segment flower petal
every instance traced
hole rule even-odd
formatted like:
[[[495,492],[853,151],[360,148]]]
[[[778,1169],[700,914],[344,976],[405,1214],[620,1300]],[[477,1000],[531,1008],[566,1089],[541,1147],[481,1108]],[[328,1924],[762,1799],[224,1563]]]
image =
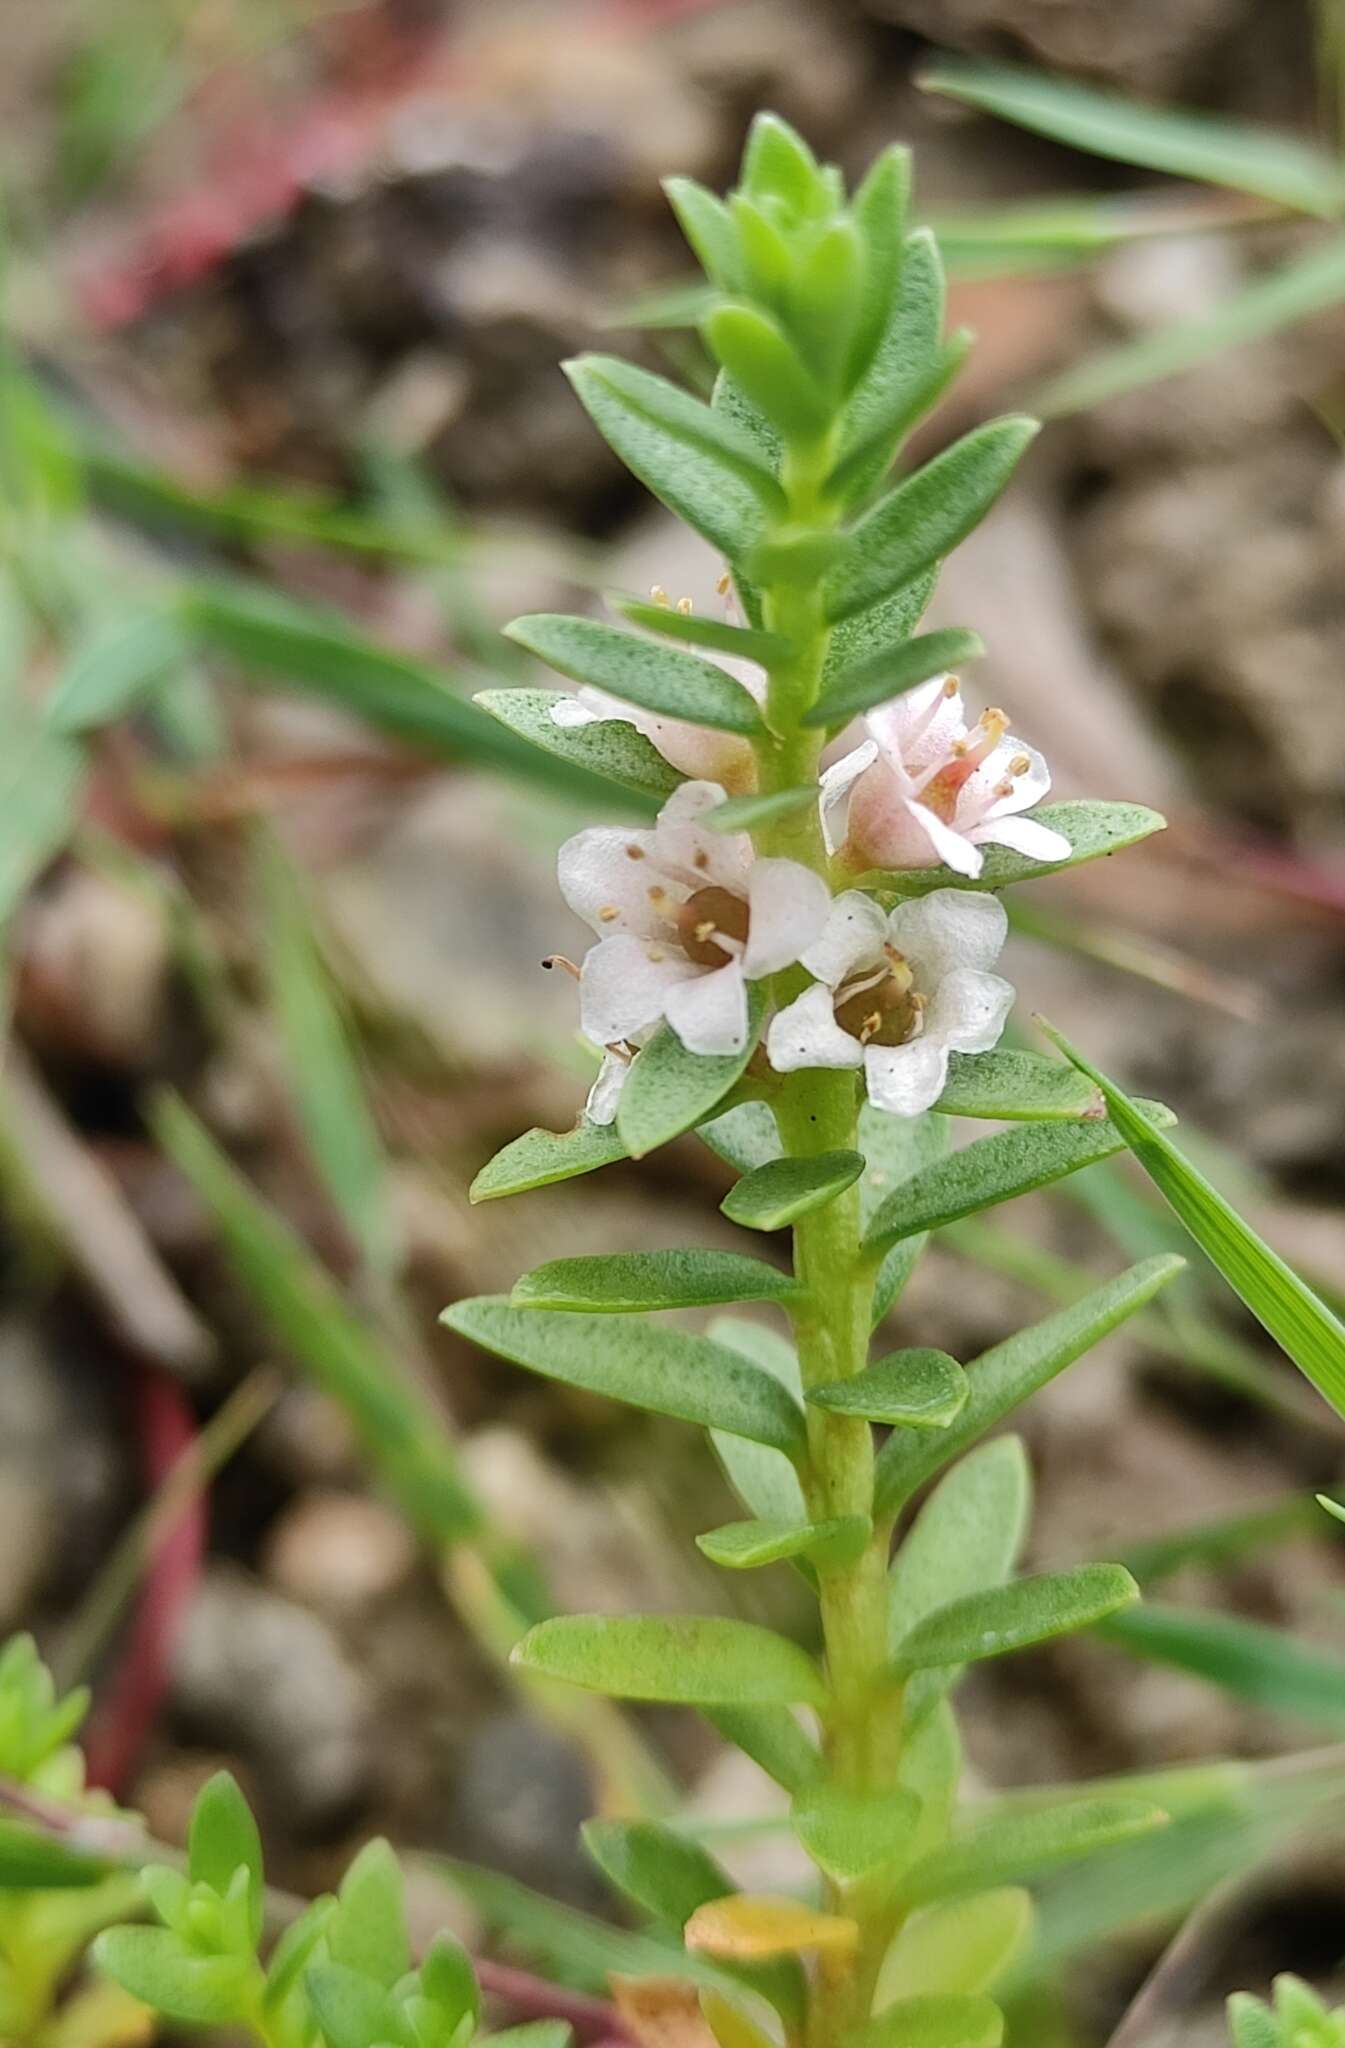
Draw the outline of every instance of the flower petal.
[[[723,786],[708,780],[693,780],[682,784],[668,799],[659,814],[655,828],[659,865],[678,874],[692,890],[711,884],[728,888],[740,895],[746,895],[748,870],[753,856],[749,835],[712,832],[703,825],[706,815],[726,800]]]
[[[629,934],[605,939],[589,950],[582,964],[580,983],[581,1027],[585,1035],[601,1046],[617,1042],[649,1028],[665,1014],[669,992],[690,978],[697,978],[704,972],[672,948],[651,944]]]
[[[906,805],[911,817],[935,853],[937,861],[972,880],[979,876],[983,861],[970,838],[947,824],[926,806],[912,800]]]
[[[887,919],[879,905],[862,891],[846,890],[834,900],[821,936],[799,952],[798,958],[811,974],[834,989],[860,969],[880,964],[887,935]]]
[[[896,1116],[913,1117],[929,1109],[941,1093],[946,1080],[949,1058],[947,1048],[923,1037],[897,1047],[868,1046],[863,1054],[869,1102],[875,1107]]]
[[[815,1067],[857,1068],[863,1064],[863,1051],[858,1041],[835,1022],[831,990],[822,983],[816,983],[772,1019],[767,1036],[767,1051],[771,1066],[780,1073]]]
[[[685,893],[676,881],[669,882],[655,867],[656,833],[646,830],[594,827],[577,833],[560,848],[557,863],[558,883],[565,902],[601,936],[625,932],[653,938],[667,927],[649,894],[651,888],[663,887],[679,902]]]
[[[748,879],[749,918],[748,937],[741,964],[748,979],[757,979],[776,972],[798,960],[802,951],[822,935],[833,901],[824,879],[799,863],[785,858],[759,858],[752,864]]]
[[[866,727],[890,761],[899,762],[909,776],[920,774],[947,756],[953,743],[966,732],[965,706],[955,679],[944,673],[870,710],[865,716]]]
[[[590,1122],[607,1127],[614,1122],[625,1081],[630,1069],[631,1062],[607,1051],[603,1057],[599,1071],[590,1089],[585,1106],[585,1114]]]
[[[597,721],[602,714],[592,710],[576,696],[559,697],[551,706],[549,715],[552,723],[558,727],[566,729],[580,727]]]
[[[986,1052],[998,1043],[1015,999],[1015,989],[1005,978],[970,967],[958,967],[943,977],[926,1008],[923,1037],[951,1050],[972,1053]]]
[[[1068,858],[1072,850],[1070,842],[1064,835],[1030,818],[998,816],[988,819],[973,829],[972,836],[977,844],[993,843],[1003,845],[1029,858],[1046,863],[1058,862]]]
[[[819,779],[819,809],[824,841],[828,853],[834,853],[845,840],[848,832],[848,797],[856,782],[877,760],[879,752],[877,742],[868,739],[824,768]]]
[[[952,971],[962,968],[988,970],[995,965],[1007,937],[1008,921],[1004,906],[997,896],[942,888],[924,897],[898,903],[886,922],[889,940],[917,967],[917,986],[929,993]]]
[[[740,961],[735,960],[709,973],[692,969],[695,979],[681,981],[667,991],[663,1009],[668,1022],[688,1051],[701,1056],[718,1056],[741,1052],[747,1043],[748,1013],[746,982]]]

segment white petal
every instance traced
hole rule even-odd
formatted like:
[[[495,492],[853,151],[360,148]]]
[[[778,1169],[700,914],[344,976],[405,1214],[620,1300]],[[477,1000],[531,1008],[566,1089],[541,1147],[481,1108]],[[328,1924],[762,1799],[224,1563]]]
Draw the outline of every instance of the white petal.
[[[767,1036],[767,1051],[771,1066],[780,1073],[815,1067],[858,1068],[864,1060],[860,1042],[835,1023],[831,989],[817,982],[772,1019]]]
[[[1015,999],[1015,989],[1005,978],[970,967],[958,967],[944,977],[934,993],[924,1016],[924,1037],[951,1050],[971,1053],[986,1052],[998,1043]]]
[[[877,1108],[898,1116],[913,1117],[930,1108],[941,1093],[946,1081],[949,1055],[945,1047],[923,1037],[897,1047],[868,1046],[864,1055],[868,1099]]]
[[[650,888],[661,889],[680,903],[686,893],[678,883],[660,874],[655,862],[656,834],[646,830],[593,827],[574,835],[561,846],[557,862],[558,883],[565,902],[602,937],[628,931],[651,938],[666,930],[666,921],[649,895]]]
[[[954,741],[966,732],[965,708],[959,689],[948,687],[951,679],[945,673],[870,710],[865,717],[866,726],[889,760],[900,763],[910,776],[928,770],[931,765],[947,756]]]
[[[996,750],[996,758],[1003,763],[994,779],[998,781],[1007,774],[1008,764],[1016,758],[1026,758],[1028,765],[1026,771],[1012,778],[1014,785],[1012,797],[998,798],[993,810],[1000,815],[1029,809],[1044,799],[1051,789],[1051,776],[1044,756],[1037,750],[1009,734]]]
[[[819,779],[819,808],[824,841],[828,853],[834,853],[846,838],[848,827],[848,797],[857,780],[877,759],[879,750],[876,742],[870,738],[825,768]]]
[[[550,721],[558,727],[567,729],[583,726],[597,721],[599,714],[591,710],[577,697],[560,697],[550,707]]]
[[[834,900],[822,935],[799,953],[800,962],[815,978],[835,988],[860,969],[878,965],[882,958],[882,949],[887,936],[887,920],[879,905],[861,891],[848,890]]]
[[[1000,817],[988,819],[972,830],[975,842],[1001,844],[1029,858],[1043,862],[1058,862],[1068,858],[1072,850],[1070,842],[1064,835],[1028,817]]]
[[[670,796],[660,812],[655,829],[660,866],[678,873],[691,889],[709,885],[724,886],[744,896],[752,854],[751,839],[745,834],[727,834],[709,831],[703,823],[707,813],[725,801],[725,791],[719,784],[704,780],[686,781]]]
[[[906,806],[913,821],[920,829],[942,864],[971,879],[978,878],[984,861],[970,838],[948,825],[926,806],[911,800]]]
[[[611,1053],[605,1053],[598,1073],[590,1089],[585,1106],[585,1114],[590,1122],[608,1127],[615,1119],[620,1098],[631,1063]]]
[[[665,1014],[669,992],[683,982],[704,972],[676,951],[647,943],[627,934],[606,939],[590,949],[582,963],[580,985],[581,1029],[594,1042],[606,1046],[649,1028]]]
[[[681,982],[667,992],[663,1010],[667,1020],[688,1051],[703,1056],[720,1056],[742,1051],[747,1042],[748,1012],[746,983],[740,962],[735,960],[709,973],[694,970],[698,978]]]
[[[995,965],[1007,937],[1008,919],[1002,902],[994,895],[940,888],[923,897],[898,903],[886,923],[891,942],[917,967],[917,986],[930,993],[951,971],[960,968],[987,970]]]
[[[799,863],[784,858],[764,858],[754,861],[748,877],[749,929],[742,964],[745,975],[752,980],[774,973],[798,960],[802,951],[821,936],[833,902],[825,880]]]

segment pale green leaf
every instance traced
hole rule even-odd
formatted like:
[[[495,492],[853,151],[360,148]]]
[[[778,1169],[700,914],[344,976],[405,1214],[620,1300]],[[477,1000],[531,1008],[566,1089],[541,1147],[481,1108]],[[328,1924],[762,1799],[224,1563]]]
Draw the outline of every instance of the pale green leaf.
[[[732,798],[717,806],[705,817],[709,829],[723,833],[755,830],[760,826],[786,816],[796,815],[815,806],[819,801],[818,785],[813,783],[762,794],[753,794]]]
[[[919,81],[925,90],[947,95],[1089,154],[1259,195],[1287,208],[1329,217],[1338,211],[1345,191],[1341,169],[1325,151],[1268,128],[1223,120],[1205,113],[1157,107],[1046,74],[1004,64],[944,58],[923,72]]]
[[[928,604],[938,577],[934,568],[870,609],[838,623],[831,633],[822,678],[822,689],[827,689],[842,674],[870,661],[879,661],[913,634]]]
[[[764,1102],[748,1101],[739,1104],[698,1127],[697,1135],[720,1157],[741,1174],[749,1173],[781,1156],[780,1138],[774,1116],[769,1106]]]
[[[858,1152],[839,1151],[798,1158],[784,1157],[761,1166],[741,1179],[720,1204],[723,1214],[743,1227],[769,1232],[788,1227],[798,1220],[833,1201],[858,1179],[866,1163]]]
[[[1071,854],[1063,861],[1043,863],[1001,846],[986,845],[981,874],[974,879],[940,866],[925,869],[868,871],[857,879],[857,886],[904,896],[922,895],[941,888],[991,890],[1065,870],[1126,849],[1165,827],[1166,819],[1146,806],[1107,800],[1076,800],[1039,807],[1029,814],[1033,820],[1061,833],[1070,842]]]
[[[857,2038],[859,2048],[999,2048],[1004,2036],[1004,2017],[998,2006],[983,1994],[943,1993],[917,1996],[889,2006],[862,2029]]]
[[[315,2017],[329,2048],[400,2048],[410,2048],[414,2038],[406,2012],[383,1986],[364,1974],[338,1963],[322,1962],[311,1967],[305,1974],[305,1987]]]
[[[709,278],[723,290],[737,291],[742,285],[742,253],[732,217],[723,201],[695,181],[684,177],[669,177],[663,181],[663,190],[690,246]]]
[[[1345,1730],[1345,1659],[1300,1641],[1284,1631],[1232,1615],[1148,1601],[1133,1613],[1113,1617],[1101,1634],[1138,1657],[1188,1672],[1259,1706],[1326,1729]]]
[[[107,1874],[108,1864],[41,1834],[18,1821],[0,1818],[0,1893],[11,1890],[83,1888],[97,1884]]]
[[[728,1251],[696,1249],[574,1257],[552,1261],[520,1277],[510,1296],[514,1306],[553,1311],[623,1313],[750,1300],[788,1300],[797,1290],[790,1276],[759,1260]]]
[[[782,211],[804,220],[827,210],[827,194],[820,168],[802,136],[787,122],[772,112],[759,112],[753,117],[744,151],[741,174],[741,187],[755,198],[782,202]]]
[[[801,720],[805,726],[839,726],[849,718],[896,697],[927,680],[984,654],[984,644],[976,633],[952,627],[918,635],[836,676]]]
[[[952,1990],[967,1993],[989,1991],[1027,1945],[1032,1925],[1032,1902],[1026,1890],[1007,1886],[919,1909],[906,1921],[886,1955],[879,1976],[874,2006],[880,2011],[894,2000]]]
[[[1139,1590],[1129,1572],[1119,1565],[1093,1564],[1058,1573],[1040,1574],[976,1592],[934,1609],[898,1640],[893,1665],[902,1674],[979,1660],[1013,1652],[1093,1625],[1139,1598]]]
[[[1230,1995],[1227,2004],[1227,2014],[1233,2048],[1285,2048],[1285,2038],[1275,2017],[1262,2000],[1244,1991]]]
[[[535,1625],[512,1651],[512,1662],[536,1674],[618,1697],[695,1705],[822,1704],[827,1696],[822,1674],[812,1658],[788,1639],[754,1624],[717,1616],[639,1616],[575,1615],[550,1619]]]
[[[880,1518],[892,1513],[951,1458],[960,1453],[1152,1299],[1156,1293],[1184,1269],[1181,1259],[1165,1254],[1145,1261],[1095,1288],[1085,1296],[989,1350],[966,1368],[970,1393],[964,1408],[946,1432],[892,1435],[878,1456],[874,1513]]]
[[[483,1296],[461,1301],[444,1310],[441,1321],[469,1340],[543,1376],[647,1410],[749,1438],[796,1458],[805,1445],[804,1420],[799,1406],[779,1382],[741,1356],[710,1340],[652,1324],[617,1323],[606,1316],[548,1315],[534,1309],[516,1307],[505,1296]]]
[[[187,661],[189,650],[180,620],[162,605],[142,605],[100,618],[70,651],[44,709],[52,731],[75,736],[123,717]]]
[[[808,1390],[807,1403],[837,1413],[857,1415],[878,1423],[917,1428],[947,1429],[968,1400],[968,1384],[961,1366],[946,1353],[925,1347],[891,1352],[848,1379]]]
[[[950,1842],[915,1865],[903,1882],[902,1891],[912,1904],[986,1890],[1005,1883],[1028,1882],[1053,1870],[1165,1826],[1169,1817],[1162,1809],[1141,1800],[1097,1797],[1061,1802],[1035,1811],[974,1814],[956,1829]]]
[[[809,1519],[797,1471],[784,1453],[724,1430],[712,1431],[712,1444],[730,1482],[744,1504],[757,1519],[794,1526],[806,1524]],[[795,1351],[785,1338],[762,1324],[737,1317],[721,1317],[710,1323],[711,1339],[751,1362],[754,1367],[776,1379],[792,1403],[802,1404],[800,1369]]]
[[[497,1871],[443,1857],[434,1858],[434,1869],[465,1899],[487,1929],[506,1936],[511,1950],[522,1954],[556,1981],[607,1996],[609,1975],[699,1977],[705,1974],[675,1940],[660,1931],[623,1929],[547,1897]]]
[[[73,742],[16,716],[7,721],[5,760],[0,770],[0,927],[6,925],[31,885],[73,836],[79,819],[85,776],[84,751]]]
[[[813,1786],[794,1802],[791,1815],[794,1829],[813,1861],[838,1883],[848,1883],[903,1864],[910,1857],[920,1810],[919,1800],[905,1788],[854,1793],[835,1785]]]
[[[478,1172],[469,1189],[470,1201],[477,1203],[526,1192],[599,1169],[630,1156],[614,1125],[600,1125],[582,1117],[576,1128],[559,1134],[536,1127],[511,1141]]]
[[[763,734],[757,705],[748,690],[726,671],[702,657],[623,630],[600,620],[541,612],[517,618],[505,629],[506,636],[573,680],[588,685],[662,715],[746,735]]]
[[[1136,1103],[1083,1058],[1063,1037],[1044,1026],[1055,1043],[1104,1094],[1113,1122],[1142,1166],[1200,1246],[1256,1318],[1337,1412],[1345,1415],[1345,1326],[1286,1262],[1263,1241],[1169,1139],[1150,1126],[1141,1103]]]
[[[896,288],[889,300],[885,320],[874,345],[871,361],[850,397],[843,416],[840,459],[827,487],[844,500],[864,493],[879,481],[915,416],[918,395],[928,383],[939,356],[944,314],[945,284],[939,250],[930,231],[922,227],[906,238],[901,248]]]
[[[701,327],[711,352],[754,405],[785,434],[807,439],[824,432],[830,418],[830,404],[825,394],[775,322],[754,306],[734,303],[711,308]]]
[[[199,2025],[220,2025],[243,2017],[251,1958],[228,1956],[194,1956],[186,1953],[176,1935],[163,1928],[119,1927],[100,1933],[91,1950],[95,1964],[133,1997],[166,2018]]]
[[[228,1771],[215,1772],[196,1797],[191,1814],[188,1842],[188,1872],[193,1883],[206,1884],[222,1898],[227,1896],[239,1869],[246,1871],[250,1917],[254,1943],[261,1935],[263,1901],[262,1851],[257,1825],[237,1783]]]
[[[816,1780],[822,1767],[818,1751],[787,1705],[761,1706],[717,1706],[706,1709],[706,1717],[725,1739],[740,1749],[772,1779],[794,1795]]]
[[[422,1994],[434,2003],[449,2025],[455,2028],[470,2017],[473,2026],[480,2021],[482,2001],[471,1958],[460,1941],[450,1934],[440,1933],[432,1941],[420,1966],[419,1975]]]
[[[697,1547],[713,1562],[725,1568],[737,1570],[757,1568],[803,1556],[825,1567],[854,1561],[868,1539],[871,1527],[865,1518],[850,1516],[810,1523],[760,1519],[727,1524],[696,1537]]]
[[[749,983],[747,1039],[742,1052],[721,1056],[700,1056],[689,1052],[666,1023],[633,1061],[620,1096],[616,1129],[631,1156],[639,1159],[694,1126],[710,1118],[742,1074],[752,1056],[763,1025],[766,1003],[763,986]]]
[[[684,611],[669,604],[656,604],[618,594],[609,599],[614,609],[632,623],[666,638],[710,649],[740,659],[767,665],[789,659],[792,653],[792,643],[780,635],[733,623],[726,619]]]
[[[975,429],[896,487],[852,528],[843,560],[827,579],[824,596],[828,617],[835,622],[872,607],[931,569],[979,523],[1001,492],[1038,427],[1029,419],[1010,416]]]
[[[330,1959],[358,1971],[389,1989],[412,1967],[403,1901],[403,1881],[397,1860],[388,1842],[379,1837],[365,1845],[347,1870],[340,1886],[338,1907],[326,1930]]]
[[[1067,1063],[1043,1058],[1025,1051],[1004,1047],[983,1054],[952,1054],[948,1079],[935,1107],[941,1115],[962,1115],[987,1120],[1039,1120],[1049,1118],[1075,1119],[1100,1111],[1100,1099],[1095,1089]]]
[[[554,706],[562,700],[563,692],[518,688],[500,688],[478,692],[472,701],[485,713],[534,746],[645,800],[631,806],[631,810],[653,812],[683,779],[633,723],[617,718],[598,719],[576,726],[559,726],[551,714]]]
[[[854,195],[851,211],[863,245],[862,285],[859,309],[848,362],[849,381],[856,387],[865,379],[891,319],[903,265],[903,233],[911,182],[911,152],[900,145],[890,145],[875,158]]]

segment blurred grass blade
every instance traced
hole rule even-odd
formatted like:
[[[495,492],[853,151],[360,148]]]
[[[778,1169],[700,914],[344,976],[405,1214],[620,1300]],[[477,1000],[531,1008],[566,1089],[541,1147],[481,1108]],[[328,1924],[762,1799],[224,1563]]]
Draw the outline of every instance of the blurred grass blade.
[[[30,724],[15,706],[7,714],[6,761],[0,773],[0,927],[7,923],[29,886],[62,848],[77,825],[84,775],[83,750],[68,740]]]
[[[1114,1615],[1098,1626],[1097,1634],[1146,1660],[1185,1671],[1254,1704],[1336,1732],[1345,1730],[1345,1660],[1300,1642],[1282,1630],[1215,1611],[1148,1602],[1128,1613]]]
[[[1337,1412],[1345,1415],[1345,1327],[1291,1268],[1256,1234],[1162,1132],[1158,1131],[1123,1092],[1081,1057],[1064,1038],[1043,1022],[1048,1037],[1100,1088],[1108,1104],[1111,1120],[1162,1194],[1245,1305]]]
[[[436,754],[460,757],[613,808],[654,809],[636,796],[622,796],[597,775],[535,748],[457,694],[435,666],[377,645],[339,614],[308,606],[259,585],[220,578],[187,585],[181,600],[184,625],[204,645],[232,656],[246,670],[281,678],[320,695],[384,731]]]
[[[1264,219],[1270,210],[1263,201],[1223,192],[1196,192],[1183,188],[1170,192],[1154,190],[1115,195],[1066,195],[1028,203],[937,218],[931,223],[948,275],[962,281],[1056,271],[1084,264],[1131,242],[1169,235],[1218,231]]]
[[[557,1902],[496,1871],[454,1859],[435,1857],[431,1868],[468,1902],[488,1929],[507,1938],[507,1947],[570,1988],[607,1995],[611,1973],[634,1976],[685,1977],[718,1981],[720,1973],[690,1955],[671,1935],[623,1929]]]
[[[322,1181],[372,1272],[387,1276],[396,1258],[396,1241],[382,1149],[335,988],[321,956],[298,879],[273,834],[258,835],[256,861],[264,919],[270,989],[283,1047],[287,1075],[305,1138]]]
[[[455,1449],[440,1419],[404,1380],[397,1359],[347,1307],[334,1282],[284,1221],[255,1194],[195,1116],[171,1093],[162,1093],[152,1104],[150,1120],[155,1136],[208,1209],[233,1268],[286,1351],[348,1414],[366,1451],[400,1508],[429,1541],[455,1543],[481,1529],[481,1515],[460,1474]]]
[[[1153,107],[1017,66],[946,58],[927,68],[918,81],[925,90],[946,95],[1088,154],[1256,194],[1289,209],[1329,218],[1339,209],[1345,188],[1340,168],[1330,156],[1288,135],[1191,112]]]
[[[180,621],[160,605],[147,603],[99,617],[73,647],[45,707],[47,720],[54,731],[72,736],[113,722],[127,714],[185,663],[189,650]]]
[[[1091,408],[1117,396],[1176,375],[1229,350],[1260,339],[1338,303],[1345,295],[1345,241],[1333,237],[1307,254],[1228,297],[1208,313],[1084,361],[1031,395],[1035,409],[1049,416],[1059,416]]]
[[[1218,1565],[1266,1551],[1272,1545],[1315,1528],[1318,1515],[1317,1498],[1307,1492],[1288,1495],[1263,1507],[1240,1515],[1209,1520],[1142,1541],[1123,1552],[1121,1560],[1146,1589],[1188,1564]]]

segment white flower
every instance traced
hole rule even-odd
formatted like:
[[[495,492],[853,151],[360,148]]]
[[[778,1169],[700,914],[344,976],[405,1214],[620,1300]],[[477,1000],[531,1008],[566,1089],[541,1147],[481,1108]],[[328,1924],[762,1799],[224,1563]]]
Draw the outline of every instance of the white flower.
[[[997,1044],[1015,996],[1011,985],[991,970],[1007,934],[1007,915],[996,896],[946,889],[900,903],[889,915],[860,891],[847,891],[835,900],[822,937],[801,952],[802,964],[817,978],[813,986],[772,1019],[766,1044],[771,1065],[781,1073],[815,1067],[864,1069],[869,1100],[880,1110],[911,1117],[931,1107],[944,1088],[951,1052],[984,1052]]]
[[[652,830],[588,829],[565,842],[558,859],[559,886],[566,901],[601,937],[583,960],[580,979],[582,1030],[596,1043],[610,1048],[633,1042],[664,1017],[689,1051],[705,1056],[738,1053],[747,1043],[747,984],[793,964],[822,934],[832,902],[822,878],[790,859],[755,859],[748,835],[712,832],[702,821],[726,797],[722,786],[700,779],[682,784],[669,798]],[[605,1101],[615,1078],[599,1076]]]
[[[823,774],[823,802],[829,845],[844,841],[846,858],[853,867],[916,868],[943,864],[972,879],[981,873],[983,844],[1001,844],[1035,860],[1050,862],[1067,858],[1071,848],[1065,836],[1021,814],[1039,802],[1050,789],[1050,775],[1042,755],[1009,733],[1006,715],[990,709],[969,729],[956,677],[941,675],[866,714],[866,742]]]

